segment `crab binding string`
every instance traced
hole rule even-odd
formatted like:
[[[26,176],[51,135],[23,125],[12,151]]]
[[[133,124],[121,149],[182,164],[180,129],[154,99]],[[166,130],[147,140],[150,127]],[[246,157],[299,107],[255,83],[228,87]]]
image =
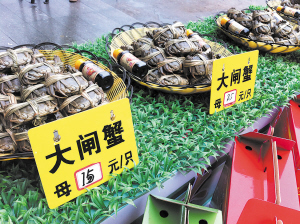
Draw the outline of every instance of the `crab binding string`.
[[[13,143],[13,147],[11,151],[12,154],[15,152],[17,145],[16,141],[14,137],[14,133],[9,129],[8,130],[7,128],[5,133],[0,133],[0,139],[7,137],[10,137],[11,138]],[[2,152],[6,152],[8,151],[4,150],[1,149],[0,151]]]
[[[34,91],[40,88],[45,87],[45,84],[36,84],[38,85],[34,85],[22,90],[21,93],[21,97],[22,101],[26,101],[27,97]]]
[[[0,78],[0,84],[3,83],[7,82],[8,81],[15,80],[13,79],[18,79],[18,75],[6,75],[8,76],[4,76]]]

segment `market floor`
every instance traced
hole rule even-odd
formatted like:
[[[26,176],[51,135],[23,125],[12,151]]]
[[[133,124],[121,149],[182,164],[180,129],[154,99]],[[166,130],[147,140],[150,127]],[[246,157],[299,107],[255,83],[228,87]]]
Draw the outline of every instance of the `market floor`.
[[[44,4],[42,0],[35,0],[35,4],[31,4],[31,0],[0,0],[0,12],[1,16],[0,25],[0,46],[6,46],[11,47],[22,44],[35,44],[43,42],[53,42],[59,44],[69,44],[75,42],[79,44],[89,41],[93,42],[98,38],[116,28],[126,24],[131,24],[135,22],[145,22],[150,21],[171,23],[174,21],[180,21],[184,23],[191,21],[195,21],[211,15],[215,15],[218,11],[225,11],[231,7],[235,7],[238,9],[248,8],[249,5],[266,5],[265,0],[228,0],[225,5],[223,0],[184,0],[171,0],[167,1],[157,0],[79,0],[75,3],[71,3],[67,0],[49,0],[49,4]]]

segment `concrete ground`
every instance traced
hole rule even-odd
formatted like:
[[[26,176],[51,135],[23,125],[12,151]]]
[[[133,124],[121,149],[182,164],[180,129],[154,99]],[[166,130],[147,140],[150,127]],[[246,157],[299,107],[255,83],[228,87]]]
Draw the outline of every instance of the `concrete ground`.
[[[135,22],[144,22],[151,21],[172,23],[174,21],[180,21],[184,23],[191,21],[195,21],[211,15],[215,15],[218,11],[225,11],[231,7],[235,7],[238,9],[248,8],[249,5],[266,5],[265,0],[230,0],[226,1],[216,0],[168,0],[164,1],[160,0],[79,0],[75,3],[71,3],[67,0],[49,0],[49,4],[44,4],[42,0],[35,0],[36,4],[30,4],[31,0],[0,0],[0,46],[6,46],[10,47],[21,44],[35,44],[43,42],[52,42],[60,44],[69,44],[73,42],[82,43],[89,41],[95,41],[95,39],[111,31],[115,28],[127,24],[131,24]]]

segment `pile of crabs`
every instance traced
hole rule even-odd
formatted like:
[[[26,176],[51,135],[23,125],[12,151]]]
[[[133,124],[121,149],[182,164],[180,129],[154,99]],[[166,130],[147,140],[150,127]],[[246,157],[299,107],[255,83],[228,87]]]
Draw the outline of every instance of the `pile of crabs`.
[[[250,30],[249,38],[252,40],[255,40],[270,44],[274,43],[286,45],[295,45],[300,44],[300,31],[299,26],[293,27],[290,23],[279,16],[276,12],[269,9],[261,10],[255,10],[251,13],[246,13],[243,9],[243,11],[238,10],[234,8],[230,8],[227,12],[227,16],[231,19],[235,19],[234,20]]]
[[[59,57],[55,55],[52,60],[48,60],[37,50],[33,50],[26,47],[22,47],[14,50],[10,49],[0,52],[0,118],[1,122],[0,127],[0,152],[6,154],[20,153],[32,151],[27,133],[29,129],[82,111],[109,102],[106,95],[101,88],[97,85],[87,81],[79,71],[69,65],[64,65]]]
[[[146,32],[146,36],[138,39],[130,45],[120,47],[130,52],[138,58],[146,63],[149,69],[148,74],[144,77],[144,81],[152,82],[157,84],[166,85],[198,85],[211,83],[212,68],[213,60],[221,57],[221,55],[214,53],[209,45],[199,36],[188,37],[186,33],[186,29],[181,22],[175,22],[174,24],[166,26]]]

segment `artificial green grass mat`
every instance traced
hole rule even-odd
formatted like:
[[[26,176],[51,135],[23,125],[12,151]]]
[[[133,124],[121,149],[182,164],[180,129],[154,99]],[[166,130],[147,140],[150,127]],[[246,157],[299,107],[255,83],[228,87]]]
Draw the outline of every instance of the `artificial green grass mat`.
[[[198,172],[208,162],[208,156],[216,156],[222,149],[226,141],[233,140],[236,133],[255,122],[255,120],[267,114],[275,107],[287,105],[289,100],[300,87],[300,67],[295,58],[300,57],[298,52],[285,55],[277,55],[260,52],[254,98],[244,103],[236,105],[221,112],[209,115],[208,111],[209,103],[209,93],[187,96],[166,94],[155,91],[149,90],[134,83],[134,92],[131,107],[137,145],[139,152],[140,162],[134,169],[124,171],[122,175],[115,176],[109,182],[91,190],[72,201],[63,205],[56,209],[49,209],[43,192],[34,160],[10,161],[0,163],[1,168],[0,223],[93,223],[114,212],[123,204],[132,204],[135,197],[140,194],[146,192],[153,186],[161,187],[163,179],[168,179],[177,171],[187,172],[191,170]],[[227,42],[229,49],[235,49],[238,53],[246,52],[245,48],[239,47],[218,30],[211,16],[202,21],[188,23],[187,28],[203,33],[208,33]],[[77,47],[81,49],[89,50],[97,55],[108,58],[105,51],[105,40],[103,36],[94,43],[88,43]]]

